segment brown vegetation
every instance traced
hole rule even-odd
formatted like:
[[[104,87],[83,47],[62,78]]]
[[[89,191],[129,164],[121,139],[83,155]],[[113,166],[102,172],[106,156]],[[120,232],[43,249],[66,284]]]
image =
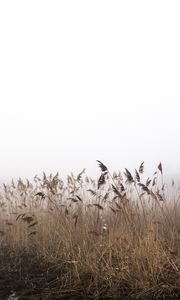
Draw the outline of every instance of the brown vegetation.
[[[67,299],[110,299],[176,299],[180,294],[180,215],[179,188],[173,183],[169,188],[163,181],[163,171],[161,163],[152,177],[146,179],[144,173],[144,162],[133,174],[127,169],[122,173],[110,173],[107,167],[98,160],[101,173],[97,182],[86,176],[84,169],[78,176],[68,176],[66,184],[61,180],[58,174],[47,176],[43,173],[43,179],[35,175],[33,183],[19,179],[17,183],[13,182],[9,185],[4,185],[0,193],[0,299],[6,299],[10,293],[16,292],[20,299]]]

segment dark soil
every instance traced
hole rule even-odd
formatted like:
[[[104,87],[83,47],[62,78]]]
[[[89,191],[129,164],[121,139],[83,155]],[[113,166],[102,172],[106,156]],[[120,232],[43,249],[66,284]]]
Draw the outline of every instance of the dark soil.
[[[42,259],[38,258],[36,254],[30,254],[25,251],[21,252],[18,256],[8,253],[8,248],[5,255],[0,255],[0,300],[8,299],[9,296],[14,293],[16,294],[19,300],[31,299],[34,300],[47,300],[70,299],[74,300],[79,299],[77,293],[67,292],[67,289],[63,291],[61,280],[61,272],[59,268],[51,263],[43,261]]]

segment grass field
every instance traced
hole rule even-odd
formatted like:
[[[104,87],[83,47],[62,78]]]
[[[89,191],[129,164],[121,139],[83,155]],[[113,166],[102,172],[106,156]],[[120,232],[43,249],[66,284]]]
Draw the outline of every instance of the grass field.
[[[174,181],[168,185],[164,182],[161,162],[150,179],[145,177],[144,162],[133,173],[126,169],[122,172],[111,174],[108,169],[102,162],[98,161],[100,175],[97,180],[93,180],[87,176],[85,170],[76,176],[72,174],[67,177],[67,181],[63,182],[58,175],[49,175],[43,174],[42,178],[35,176],[33,182],[20,179],[8,185],[2,185],[0,193],[0,299],[120,299],[178,299],[180,295],[180,189]]]

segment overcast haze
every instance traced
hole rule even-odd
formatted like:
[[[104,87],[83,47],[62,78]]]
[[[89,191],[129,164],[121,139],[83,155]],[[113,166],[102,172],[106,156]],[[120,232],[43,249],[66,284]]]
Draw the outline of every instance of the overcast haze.
[[[0,153],[0,180],[7,180],[13,177],[30,177],[43,171],[48,173],[57,171],[64,176],[71,172],[77,173],[85,167],[91,176],[99,174],[96,159],[103,161],[111,170],[120,170],[125,167],[132,170],[143,161],[151,172],[161,160],[167,174],[171,176],[178,176],[180,168],[180,50],[180,1],[96,1],[32,1],[0,1],[0,130],[1,134]]]

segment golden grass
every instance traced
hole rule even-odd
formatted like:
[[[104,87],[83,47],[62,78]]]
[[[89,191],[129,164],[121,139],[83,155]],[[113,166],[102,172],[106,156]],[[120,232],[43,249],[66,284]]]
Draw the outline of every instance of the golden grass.
[[[60,299],[66,296],[70,299],[138,299],[176,299],[180,294],[180,217],[179,189],[173,183],[169,188],[163,181],[163,169],[160,163],[152,178],[145,178],[143,162],[133,174],[126,169],[123,173],[110,173],[108,169],[102,162],[98,161],[101,173],[98,180],[93,180],[86,175],[84,170],[77,176],[68,176],[66,184],[61,180],[58,174],[48,176],[44,173],[42,178],[34,177],[33,183],[19,179],[17,183],[13,182],[9,185],[4,185],[0,195],[0,275],[0,295],[2,299],[8,289],[15,290],[21,299]],[[2,284],[7,286],[7,290],[1,288]]]

